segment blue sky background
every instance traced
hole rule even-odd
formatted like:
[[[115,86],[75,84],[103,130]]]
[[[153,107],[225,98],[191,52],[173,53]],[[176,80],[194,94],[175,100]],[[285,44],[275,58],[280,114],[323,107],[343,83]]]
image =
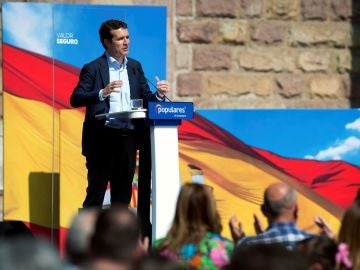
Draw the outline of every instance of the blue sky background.
[[[154,76],[158,75],[161,79],[166,79],[166,6],[134,6],[90,5],[30,3],[16,3],[4,2],[2,7],[3,13],[3,42],[27,50],[47,56],[74,66],[80,68],[86,63],[101,55],[104,51],[99,39],[98,30],[102,22],[110,18],[124,20],[128,25],[131,43],[129,56],[138,60],[142,63],[145,74],[150,80],[155,81]],[[58,33],[71,33],[79,41],[78,45],[64,45],[54,44]]]
[[[294,158],[305,158],[323,160],[343,160],[359,166],[360,164],[360,110],[351,109],[313,110],[308,109],[304,110],[299,109],[245,110],[202,110],[197,110],[198,113],[229,132],[244,142],[249,145],[271,151],[282,156]]]

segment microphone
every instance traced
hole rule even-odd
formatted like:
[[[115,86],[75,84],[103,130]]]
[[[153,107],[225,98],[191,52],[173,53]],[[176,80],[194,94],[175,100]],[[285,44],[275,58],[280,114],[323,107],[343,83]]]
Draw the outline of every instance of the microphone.
[[[137,68],[137,71],[144,77],[146,81],[152,85],[157,91],[160,91],[155,84],[146,77],[145,76],[143,71],[139,68]],[[173,102],[173,101],[164,94],[164,98],[171,102]],[[133,69],[133,73],[135,76],[135,69]]]

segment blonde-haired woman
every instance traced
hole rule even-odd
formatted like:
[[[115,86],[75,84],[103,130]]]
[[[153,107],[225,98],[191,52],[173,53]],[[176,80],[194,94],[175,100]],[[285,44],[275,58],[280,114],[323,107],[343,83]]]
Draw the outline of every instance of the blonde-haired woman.
[[[229,263],[233,248],[233,242],[224,237],[220,234],[222,229],[219,215],[216,208],[216,205],[212,190],[209,186],[195,183],[185,183],[182,187],[178,197],[174,219],[166,237],[155,241],[154,246],[155,251],[164,256],[179,262],[187,269],[218,269]]]

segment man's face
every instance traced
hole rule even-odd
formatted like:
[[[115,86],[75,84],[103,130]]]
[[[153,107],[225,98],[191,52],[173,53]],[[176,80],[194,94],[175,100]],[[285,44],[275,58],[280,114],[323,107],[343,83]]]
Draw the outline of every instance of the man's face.
[[[124,56],[128,55],[130,42],[128,30],[123,28],[112,30],[111,31],[112,37],[111,41],[107,40],[105,40],[105,44],[107,48],[108,53],[113,57],[116,59],[120,58]]]

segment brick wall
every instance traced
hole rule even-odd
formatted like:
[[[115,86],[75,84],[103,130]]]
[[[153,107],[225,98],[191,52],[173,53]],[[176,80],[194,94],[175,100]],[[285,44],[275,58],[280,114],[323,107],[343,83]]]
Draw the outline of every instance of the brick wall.
[[[181,99],[193,100],[198,107],[211,108],[300,108],[329,108],[356,107],[359,103],[359,88],[353,79],[359,71],[358,65],[359,39],[359,27],[356,23],[356,15],[359,15],[359,8],[352,0],[227,0],[223,1],[205,0],[177,0],[174,9],[174,27],[168,31],[174,36],[173,44],[174,50],[169,52],[169,57],[174,59],[173,69],[169,71],[173,76],[176,91],[175,96]]]

